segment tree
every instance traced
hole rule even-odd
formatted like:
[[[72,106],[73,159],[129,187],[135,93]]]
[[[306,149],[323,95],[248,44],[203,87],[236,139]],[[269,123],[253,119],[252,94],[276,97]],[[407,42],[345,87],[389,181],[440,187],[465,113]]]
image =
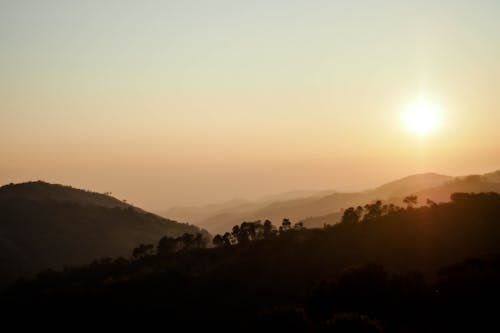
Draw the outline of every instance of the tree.
[[[186,233],[183,234],[183,235],[177,238],[180,244],[181,249],[186,249],[191,247],[191,244],[194,238],[193,235]]]
[[[295,222],[294,229],[296,230],[300,230],[304,229],[304,227],[303,222],[297,222],[296,224]]]
[[[349,207],[349,208],[345,210],[341,219],[341,223],[346,224],[351,224],[358,223],[360,219],[360,215],[358,210],[353,207]]]
[[[472,198],[472,196],[467,193],[458,192],[451,194],[450,198],[453,203],[462,203]]]
[[[234,225],[232,229],[232,233],[231,234],[237,239],[238,239],[240,232],[240,227],[238,225]]]
[[[200,233],[198,233],[195,235],[194,242],[195,247],[199,249],[206,248],[206,246],[207,240],[202,237],[204,236]]]
[[[382,202],[378,199],[375,203],[364,205],[365,210],[365,214],[363,218],[363,222],[367,222],[373,220],[374,220],[382,216],[383,211],[382,208]]]
[[[259,221],[255,221],[257,222],[243,222],[240,227],[240,233],[241,233],[240,237],[242,240],[244,242],[257,239],[260,232],[261,222]]]
[[[419,198],[415,195],[412,195],[405,197],[403,200],[404,203],[408,205],[407,206],[408,208],[412,208],[417,205],[418,199]]]
[[[276,232],[275,228],[270,220],[265,220],[262,228],[263,234],[263,238],[265,239],[269,239],[273,238],[276,234]]]
[[[389,214],[393,213],[401,209],[397,206],[391,203],[387,207],[387,212],[385,213]]]
[[[160,239],[160,240],[157,247],[157,254],[160,255],[165,255],[167,254],[176,252],[178,249],[178,243],[177,239],[171,238],[165,236]]]
[[[152,255],[152,250],[153,252],[154,246],[151,244],[140,244],[139,246],[133,249],[132,257],[137,260],[138,259],[143,258],[149,255]]]
[[[219,234],[218,234],[213,238],[212,242],[214,246],[219,247],[223,246],[224,245],[224,241],[223,237]]]
[[[432,200],[428,198],[427,197],[426,203],[428,206],[433,207],[437,205],[436,202],[435,202]]]
[[[224,240],[221,235],[217,234],[212,240],[212,245],[213,243],[215,247],[222,247],[220,246],[224,245]]]
[[[226,232],[222,237],[223,245],[225,246],[229,246],[234,244],[232,243],[235,243],[234,239],[236,238],[231,234],[232,233]]]
[[[235,225],[232,230],[233,230],[232,234],[237,240],[239,244],[244,244],[248,243],[249,240],[248,229],[246,222],[243,222],[241,226]]]
[[[282,229],[280,230],[285,231],[292,229],[291,228],[291,222],[288,218],[284,218],[286,219],[283,219],[282,224]]]

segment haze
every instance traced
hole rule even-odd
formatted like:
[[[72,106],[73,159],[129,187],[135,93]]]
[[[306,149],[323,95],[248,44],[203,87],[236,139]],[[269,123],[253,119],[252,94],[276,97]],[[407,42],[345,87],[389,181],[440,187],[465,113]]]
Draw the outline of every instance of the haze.
[[[500,166],[499,98],[500,84],[500,1],[177,1],[0,1],[0,184],[40,179],[114,194],[146,209],[158,209],[177,204],[197,204],[239,197],[251,197],[298,189],[358,190],[413,173],[430,171],[454,175],[493,171]],[[423,93],[443,109],[440,129],[424,137],[414,136],[400,121],[405,107]]]

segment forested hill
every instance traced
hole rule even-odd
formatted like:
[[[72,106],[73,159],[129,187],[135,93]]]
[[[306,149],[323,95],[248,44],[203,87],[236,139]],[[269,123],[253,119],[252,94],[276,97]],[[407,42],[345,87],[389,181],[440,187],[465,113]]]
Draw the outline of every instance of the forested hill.
[[[58,184],[53,184],[41,181],[35,181],[16,184],[11,184],[0,187],[0,201],[5,202],[9,200],[27,200],[39,202],[67,202],[76,203],[83,206],[88,205],[112,208],[115,207],[127,208],[132,206],[124,201],[121,201],[111,196],[111,193],[102,194],[86,190],[77,189],[70,186],[66,186]]]
[[[402,208],[377,202],[346,210],[340,224],[322,229],[305,229],[286,220],[278,227],[269,223],[245,222],[218,238],[215,248],[206,249],[194,239],[164,238],[156,246],[156,251],[136,249],[134,260],[104,260],[85,267],[41,274],[38,279],[17,284],[3,296],[11,311],[22,310],[24,314],[41,309],[78,318],[82,312],[88,318],[129,313],[133,318],[147,321],[157,318],[172,325],[181,324],[186,328],[217,327],[219,331],[252,331],[261,330],[337,332],[445,332],[461,330],[481,331],[481,325],[487,325],[490,331],[496,331],[499,326],[491,306],[500,296],[500,223],[500,193],[467,194],[458,193],[451,196],[451,202],[412,208],[412,200],[407,200],[408,208]]]
[[[398,179],[369,190],[358,192],[321,191],[317,192],[295,192],[291,195],[276,196],[256,201],[232,200],[228,202],[198,207],[176,207],[159,214],[164,216],[182,221],[188,221],[206,229],[213,233],[223,233],[234,225],[243,221],[266,220],[280,220],[285,217],[302,221],[307,228],[321,227],[325,224],[336,224],[340,219],[342,210],[350,206],[363,204],[377,200],[382,200],[400,205],[405,196],[416,195],[420,198],[419,202],[425,204],[427,198],[435,202],[445,202],[449,200],[451,194],[457,192],[473,193],[488,192],[500,192],[500,171],[481,175],[469,175],[461,177],[454,177],[433,173],[417,174]]]
[[[7,185],[0,188],[0,287],[18,277],[32,275],[47,268],[60,269],[64,266],[70,266],[87,264],[96,258],[107,257],[130,256],[132,248],[141,243],[156,243],[163,236],[179,236],[185,233],[195,234],[202,233],[206,239],[210,238],[209,233],[191,225],[179,223],[141,210],[106,194],[101,194],[43,182],[31,182],[29,183]]]

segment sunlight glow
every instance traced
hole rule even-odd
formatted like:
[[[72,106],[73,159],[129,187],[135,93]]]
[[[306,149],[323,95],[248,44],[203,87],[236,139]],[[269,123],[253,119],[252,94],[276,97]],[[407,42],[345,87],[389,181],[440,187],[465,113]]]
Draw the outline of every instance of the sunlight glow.
[[[439,125],[439,120],[440,110],[438,106],[433,103],[429,101],[424,99],[420,99],[407,107],[404,114],[404,121],[408,129],[412,132],[420,136],[428,135],[429,134],[436,130]]]

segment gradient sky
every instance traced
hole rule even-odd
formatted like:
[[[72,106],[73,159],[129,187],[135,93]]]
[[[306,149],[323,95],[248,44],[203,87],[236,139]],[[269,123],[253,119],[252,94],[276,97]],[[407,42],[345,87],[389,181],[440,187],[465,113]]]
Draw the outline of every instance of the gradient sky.
[[[0,0],[0,184],[40,179],[113,194],[148,209],[162,209],[174,204],[197,204],[239,197],[251,197],[297,189],[361,190],[412,173],[431,171],[456,175],[500,169],[500,1],[403,1],[399,0],[301,1],[189,1],[106,1]],[[401,112],[423,92],[443,109],[442,126],[434,134],[419,139],[401,125]]]

